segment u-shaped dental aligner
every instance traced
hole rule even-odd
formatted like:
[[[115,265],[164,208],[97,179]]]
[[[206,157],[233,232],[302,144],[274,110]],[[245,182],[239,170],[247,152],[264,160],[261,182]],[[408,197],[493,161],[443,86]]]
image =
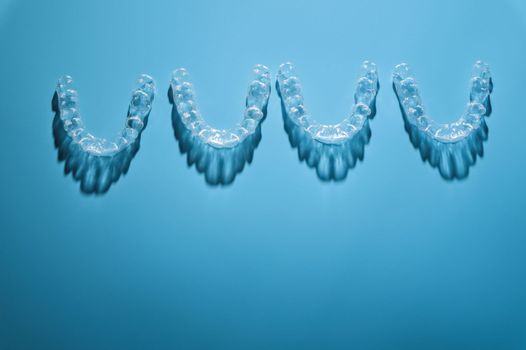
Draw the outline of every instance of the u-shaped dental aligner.
[[[239,145],[248,137],[254,133],[264,117],[270,94],[270,83],[271,79],[269,69],[265,66],[258,64],[253,68],[254,77],[249,86],[247,94],[245,111],[242,121],[232,128],[228,129],[217,129],[210,125],[202,116],[199,110],[193,85],[190,81],[189,75],[186,69],[182,68],[175,70],[172,75],[171,84],[173,103],[182,122],[187,129],[203,143],[215,148],[233,148]]]
[[[131,101],[129,105],[125,124],[121,132],[112,140],[96,137],[87,131],[79,110],[78,92],[73,88],[73,79],[69,76],[64,76],[58,81],[53,100],[53,110],[55,114],[53,122],[53,133],[59,161],[65,161],[64,171],[66,175],[71,173],[74,179],[80,182],[80,188],[83,193],[90,194],[95,193],[100,194],[106,192],[122,175],[127,173],[131,162],[140,147],[140,136],[147,124],[147,119],[151,109],[155,91],[155,85],[152,78],[146,75],[141,75],[138,81],[138,87],[133,91]]]
[[[332,125],[323,125],[312,119],[306,109],[302,92],[302,87],[291,63],[285,63],[280,66],[277,82],[278,92],[280,96],[285,130],[289,137],[289,142],[293,148],[297,148],[299,161],[305,161],[309,168],[315,168],[318,178],[323,181],[341,181],[345,179],[350,169],[354,168],[359,160],[363,160],[365,147],[371,136],[369,121],[376,113],[375,101],[379,86],[376,65],[366,60],[362,65],[354,96],[354,103],[351,113],[339,123]]]
[[[470,83],[470,100],[463,114],[454,122],[442,124],[436,122],[429,117],[423,105],[417,83],[411,70],[407,64],[403,63],[396,66],[393,75],[393,82],[395,91],[399,102],[408,123],[433,140],[442,143],[457,143],[469,137],[479,129],[483,125],[484,119],[489,113],[490,107],[489,98],[492,91],[492,81],[489,66],[481,61],[477,61],[474,66],[472,77]]]
[[[478,157],[483,157],[483,143],[487,140],[488,130],[485,117],[489,116],[491,112],[491,106],[490,95],[493,88],[493,84],[488,65],[479,61],[475,63],[470,84],[470,97],[465,111],[457,120],[450,123],[442,124],[436,122],[429,118],[423,106],[416,81],[407,64],[401,64],[396,67],[393,76],[393,87],[397,96],[402,114],[406,131],[413,146],[419,150],[422,160],[427,161],[433,168],[437,168],[444,179],[449,180],[466,178],[469,174],[469,170],[476,162]]]
[[[361,67],[362,71],[357,82],[354,98],[355,102],[352,108],[350,115],[346,117],[339,123],[330,125],[322,124],[313,119],[309,114],[305,106],[301,83],[295,73],[295,69],[292,63],[288,62],[281,65],[277,77],[279,94],[282,100],[282,105],[286,114],[297,126],[301,128],[316,141],[325,144],[341,144],[350,140],[362,130],[368,118],[374,114],[374,109],[375,101],[379,86],[376,65],[368,61],[364,61]]]
[[[87,131],[80,113],[78,93],[73,86],[73,79],[69,76],[65,76],[59,79],[56,89],[57,103],[57,112],[59,113],[64,129],[72,142],[79,145],[81,150],[92,156],[103,157],[111,157],[115,156],[133,144],[139,137],[145,126],[146,119],[151,110],[155,92],[155,85],[153,79],[147,75],[141,75],[137,82],[138,86],[133,92],[129,106],[125,124],[122,130],[113,140],[97,137]]]

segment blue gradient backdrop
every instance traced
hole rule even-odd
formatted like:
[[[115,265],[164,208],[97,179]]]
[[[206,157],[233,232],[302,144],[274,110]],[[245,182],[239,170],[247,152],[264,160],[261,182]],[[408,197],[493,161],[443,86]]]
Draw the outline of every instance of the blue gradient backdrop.
[[[0,1],[0,100],[2,105],[0,151],[0,349],[102,350],[107,349],[235,350],[282,349],[526,350],[526,267],[525,158],[526,4],[522,1],[259,1],[46,1]],[[205,116],[214,124],[225,127],[241,119],[244,96],[253,63],[264,63],[274,72],[286,59],[295,62],[303,80],[307,102],[317,119],[333,123],[347,114],[360,62],[366,58],[377,62],[382,86],[364,162],[351,171],[345,183],[321,183],[311,169],[299,161],[284,132],[277,95],[273,93],[253,163],[227,188],[211,188],[178,151],[171,124],[167,91],[170,72],[181,65],[191,71]],[[157,78],[159,90],[140,149],[128,174],[101,197],[82,196],[78,184],[64,174],[53,145],[51,99],[57,77],[69,73],[76,79],[86,122],[95,133],[110,137],[121,127],[135,79],[143,71]],[[445,122],[457,116],[466,104],[471,67],[477,58],[490,62],[494,76],[493,113],[488,121],[489,136],[484,155],[464,181],[446,182],[411,147],[390,82],[390,70],[400,61],[413,64],[426,104],[435,118]]]

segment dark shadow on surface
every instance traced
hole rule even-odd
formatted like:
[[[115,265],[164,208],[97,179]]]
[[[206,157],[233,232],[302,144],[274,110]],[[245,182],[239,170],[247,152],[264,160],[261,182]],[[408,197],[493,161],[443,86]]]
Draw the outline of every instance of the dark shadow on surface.
[[[414,125],[409,122],[402,106],[394,85],[393,83],[393,89],[397,98],[404,122],[404,127],[414,148],[419,150],[422,162],[428,162],[432,168],[436,168],[443,179],[447,181],[462,180],[469,178],[469,169],[476,164],[477,158],[483,158],[484,154],[483,143],[488,140],[488,135],[489,131],[484,117],[489,117],[492,111],[491,100],[489,94],[485,101],[486,115],[482,118],[480,127],[463,140],[453,143],[447,143],[436,141],[426,133],[420,130]],[[494,84],[490,80],[490,94]]]
[[[80,183],[80,189],[83,194],[105,194],[110,188],[115,183],[124,175],[128,172],[131,162],[139,150],[141,134],[140,133],[135,142],[131,143],[127,148],[112,156],[101,156],[93,155],[84,151],[77,143],[73,142],[71,138],[64,129],[63,121],[61,120],[58,105],[58,97],[55,91],[52,101],[52,109],[55,114],[53,121],[53,129],[54,145],[58,152],[58,162],[65,161],[64,174],[67,175],[71,173],[74,180]],[[142,131],[146,128],[147,124],[148,116],[144,119],[144,127]]]
[[[291,120],[288,115],[283,100],[281,96],[278,82],[276,82],[276,89],[281,102],[281,109],[284,122],[284,130],[286,131],[291,147],[298,149],[298,157],[301,162],[305,161],[308,167],[316,170],[317,177],[322,181],[327,182],[333,181],[338,182],[345,180],[349,171],[355,167],[359,161],[364,161],[365,147],[369,142],[371,138],[371,133],[369,120],[374,119],[376,112],[376,95],[371,106],[371,114],[366,120],[362,129],[356,134],[348,140],[340,144],[328,144],[315,140],[306,131]],[[379,83],[377,87],[379,91]]]
[[[255,150],[258,146],[262,138],[261,131],[261,126],[267,115],[267,105],[262,109],[263,117],[253,134],[249,135],[246,139],[234,147],[228,148],[216,148],[204,143],[189,130],[184,124],[173,101],[172,88],[171,85],[168,91],[169,100],[172,105],[172,124],[175,138],[178,141],[180,154],[187,154],[187,166],[191,168],[194,164],[199,174],[204,174],[206,183],[211,186],[224,186],[231,185],[235,180],[236,176],[240,174],[244,169],[246,164],[251,164]]]

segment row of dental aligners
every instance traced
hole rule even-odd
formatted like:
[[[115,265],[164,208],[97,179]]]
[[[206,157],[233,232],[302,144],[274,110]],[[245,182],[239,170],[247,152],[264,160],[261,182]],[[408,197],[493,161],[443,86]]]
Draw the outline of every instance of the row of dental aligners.
[[[491,92],[491,77],[488,65],[478,60],[474,66],[471,81],[470,100],[465,111],[459,119],[451,123],[441,124],[434,121],[427,114],[422,104],[422,101],[415,78],[407,64],[401,64],[396,66],[393,75],[393,80],[397,95],[408,122],[413,125],[436,141],[447,143],[457,142],[463,140],[480,127],[482,119],[487,113],[486,107],[488,98]]]
[[[243,120],[234,127],[229,129],[217,129],[208,124],[203,118],[198,108],[192,83],[190,82],[189,75],[186,69],[182,68],[175,70],[172,76],[171,85],[173,96],[173,103],[183,123],[187,129],[191,131],[192,135],[196,136],[204,143],[216,148],[228,148],[235,147],[246,139],[249,135],[253,134],[263,118],[270,94],[270,90],[271,78],[269,69],[265,66],[259,64],[254,67],[253,72],[255,76],[251,82],[248,89],[245,110]]]
[[[80,113],[78,93],[73,87],[73,79],[69,76],[65,76],[59,79],[57,85],[56,92],[58,99],[58,111],[66,132],[73,142],[78,144],[84,151],[92,155],[109,157],[113,156],[132,144],[137,140],[145,125],[145,119],[149,114],[151,110],[155,92],[155,85],[153,79],[147,75],[141,75],[137,81],[138,87],[133,91],[124,128],[113,140],[109,140],[97,137],[87,131]]]
[[[185,125],[204,142],[218,148],[235,146],[253,132],[261,120],[270,94],[270,72],[265,66],[257,65],[254,69],[256,77],[251,83],[248,91],[247,104],[243,121],[232,129],[222,130],[213,128],[203,120],[195,102],[192,84],[188,80],[188,72],[184,69],[178,69],[173,73],[172,84],[174,101]],[[409,122],[438,141],[445,142],[456,142],[468,136],[472,130],[480,126],[481,119],[486,113],[485,104],[491,89],[491,78],[488,66],[480,61],[475,64],[471,87],[470,102],[463,116],[451,124],[439,124],[427,117],[423,107],[416,82],[407,64],[397,65],[393,77],[396,91]],[[375,64],[365,61],[362,67],[363,73],[358,82],[355,97],[355,103],[351,116],[336,125],[325,125],[317,123],[308,114],[303,102],[300,81],[294,74],[294,66],[290,63],[281,64],[278,75],[280,91],[287,113],[296,124],[302,127],[317,140],[326,143],[339,143],[345,141],[362,128],[366,118],[371,114],[371,106],[376,95],[378,80]],[[144,119],[150,112],[155,90],[153,79],[145,74],[138,79],[139,87],[133,92],[125,127],[114,141],[98,138],[86,131],[78,108],[78,92],[72,88],[72,79],[69,75],[60,79],[57,86],[60,116],[67,134],[86,151],[92,154],[110,156],[118,152],[137,139],[144,126]]]
[[[355,103],[353,106],[351,114],[345,118],[338,124],[328,125],[321,124],[314,120],[309,114],[304,104],[304,98],[302,92],[302,87],[299,79],[295,74],[293,64],[289,62],[281,65],[277,76],[279,89],[280,93],[287,116],[297,125],[301,127],[316,140],[328,144],[336,144],[344,142],[350,139],[362,129],[367,119],[372,113],[371,108],[373,107],[378,89],[378,79],[376,65],[368,61],[364,61],[361,67],[362,71],[357,82],[355,96]]]

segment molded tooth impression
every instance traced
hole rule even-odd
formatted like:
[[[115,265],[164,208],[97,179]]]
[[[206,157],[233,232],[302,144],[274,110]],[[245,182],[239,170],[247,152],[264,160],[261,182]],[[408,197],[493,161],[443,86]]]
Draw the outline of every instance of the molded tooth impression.
[[[399,102],[408,133],[414,146],[420,149],[423,160],[428,160],[433,167],[438,167],[441,174],[445,179],[462,178],[467,176],[471,165],[475,164],[477,155],[482,156],[483,152],[483,143],[487,138],[487,127],[484,119],[491,113],[490,95],[493,87],[489,66],[481,61],[477,61],[474,66],[470,86],[470,99],[463,114],[457,120],[450,123],[440,124],[430,118],[424,108],[416,80],[409,66],[405,63],[397,65],[393,73],[393,86]]]
[[[232,148],[243,142],[249,135],[253,134],[255,130],[263,118],[264,114],[263,111],[266,107],[270,94],[270,73],[267,67],[261,65],[257,65],[254,69],[255,79],[250,83],[247,94],[246,105],[243,120],[234,127],[229,129],[217,129],[207,123],[203,118],[196,102],[193,86],[190,81],[188,72],[183,68],[175,70],[172,77],[171,84],[174,106],[179,114],[184,125],[196,136],[204,143],[216,148]]]
[[[242,121],[230,129],[219,129],[212,126],[203,118],[199,110],[193,86],[187,71],[183,67],[174,71],[171,81],[171,101],[173,105],[172,119],[176,137],[180,144],[181,153],[187,153],[189,165],[195,164],[198,171],[204,173],[207,182],[212,185],[229,184],[233,182],[236,175],[243,170],[245,163],[251,163],[254,150],[257,146],[261,137],[260,132],[260,125],[266,114],[266,109],[271,89],[270,85],[271,79],[269,69],[263,65],[257,64],[253,70],[254,77],[248,87],[244,113]]]
[[[81,191],[88,193],[101,193],[107,191],[113,182],[128,170],[129,165],[138,148],[138,142],[147,122],[147,118],[151,110],[155,92],[155,83],[149,75],[141,75],[137,82],[137,88],[133,91],[124,127],[113,140],[109,140],[95,136],[87,130],[80,112],[78,93],[73,86],[73,79],[69,76],[65,76],[59,79],[55,92],[54,109],[56,115],[54,125],[54,133],[60,157],[66,159],[66,172],[72,171],[76,180],[81,181]],[[55,129],[62,126],[63,132]]]
[[[292,63],[288,62],[281,65],[278,73],[277,82],[278,90],[282,103],[282,109],[285,121],[285,127],[293,147],[297,147],[300,160],[305,160],[309,166],[315,168],[320,179],[325,181],[334,180],[339,181],[345,178],[349,169],[355,167],[357,159],[362,160],[365,146],[370,138],[370,132],[368,120],[374,116],[376,110],[375,105],[376,97],[379,87],[376,65],[366,60],[361,67],[361,73],[357,81],[354,96],[354,104],[349,115],[340,122],[332,125],[322,124],[313,119],[305,106],[302,86]]]

